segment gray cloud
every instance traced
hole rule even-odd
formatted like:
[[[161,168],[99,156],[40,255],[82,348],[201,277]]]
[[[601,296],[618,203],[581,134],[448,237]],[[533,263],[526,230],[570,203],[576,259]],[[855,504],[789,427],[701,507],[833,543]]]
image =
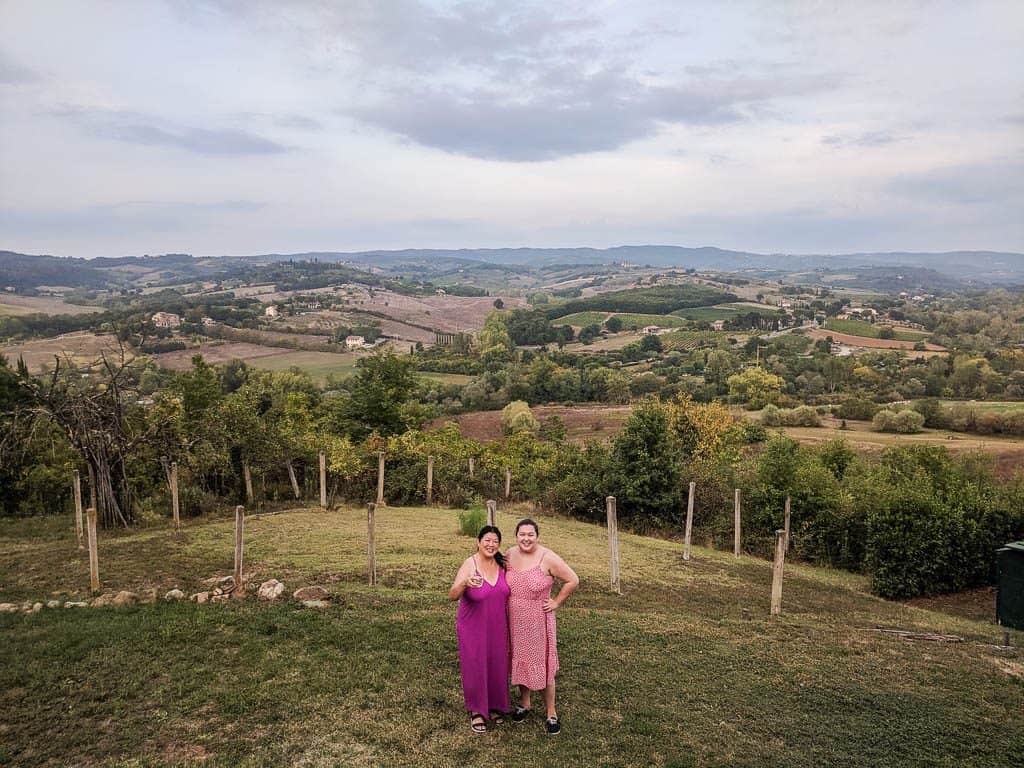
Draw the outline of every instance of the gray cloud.
[[[15,61],[8,55],[0,50],[0,84],[5,85],[21,85],[35,82],[39,80],[39,76],[31,70],[21,65]]]
[[[906,137],[899,136],[891,132],[882,130],[877,130],[849,135],[827,135],[822,138],[822,143],[835,148],[867,148],[884,146],[899,142],[906,141]]]
[[[245,131],[232,129],[210,129],[169,123],[156,117],[134,113],[73,107],[59,110],[55,114],[74,120],[87,132],[104,139],[132,144],[155,146],[166,146],[206,156],[245,156],[275,154],[288,151],[283,145]]]
[[[1011,202],[1024,200],[1024,161],[1010,160],[1004,163],[960,166],[941,168],[918,174],[899,176],[888,183],[888,189],[893,193],[909,199],[930,203],[949,203],[965,205],[986,204],[1004,205]]]

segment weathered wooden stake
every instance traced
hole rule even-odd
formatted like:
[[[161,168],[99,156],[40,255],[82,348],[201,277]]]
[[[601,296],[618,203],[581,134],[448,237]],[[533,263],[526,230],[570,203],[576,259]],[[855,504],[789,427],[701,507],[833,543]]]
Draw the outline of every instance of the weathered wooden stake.
[[[475,465],[475,461],[474,457],[469,457],[468,462],[469,475],[470,479],[474,478]]]
[[[378,475],[377,494],[376,505],[384,505],[384,488],[385,466],[385,458],[383,452],[379,452]]]
[[[619,551],[617,529],[616,498],[609,495],[606,499],[608,534],[609,536],[611,583],[611,590],[617,594],[621,594],[621,589],[619,571]]]
[[[177,462],[172,462],[170,476],[172,511],[172,518],[175,530],[180,530],[180,516],[179,495],[178,472],[178,467]]]
[[[96,486],[96,478],[94,469],[91,463],[87,465],[89,479],[90,501],[90,506],[94,509],[98,509],[97,493]]]
[[[690,482],[688,492],[687,514],[685,525],[684,552],[683,556],[685,560],[689,560],[691,552],[692,529],[694,509],[695,493],[695,482]]]
[[[244,546],[243,537],[244,531],[245,509],[241,504],[235,507],[235,537],[234,560],[234,574],[235,592],[240,594],[243,590],[242,580],[243,552]]]
[[[432,504],[433,490],[433,476],[434,456],[428,456],[427,469],[426,500],[427,505]]]
[[[787,495],[784,508],[784,521],[785,543],[785,548],[788,553],[790,546],[791,516],[791,500],[789,495]]]
[[[97,513],[95,507],[89,507],[86,512],[87,518],[87,529],[89,560],[90,580],[90,588],[92,592],[98,592],[100,588],[98,560],[97,535]]]
[[[375,541],[375,518],[376,504],[372,502],[367,505],[368,521],[368,583],[371,587],[376,585],[376,564]]]
[[[496,525],[496,500],[486,500],[487,518],[487,525],[493,526]]]
[[[779,615],[781,611],[784,564],[786,548],[786,538],[784,530],[776,530],[776,541],[772,580],[770,615]]]
[[[319,479],[320,501],[320,507],[326,509],[327,507],[327,493],[326,470],[326,457],[324,451],[319,451]]]
[[[254,495],[252,482],[251,471],[247,461],[243,463],[243,474],[247,501],[251,505],[254,500]]]
[[[505,474],[505,487],[504,496],[507,501],[510,498],[511,486],[511,469],[508,467],[506,467]]]
[[[741,551],[741,492],[739,488],[735,489],[734,504],[734,557],[740,557]]]
[[[286,464],[289,476],[289,479],[292,486],[294,496],[296,500],[301,499],[301,493],[292,461],[289,460]]]
[[[74,470],[73,475],[73,492],[75,507],[75,513],[77,544],[79,549],[85,549],[85,544],[84,523],[81,490],[81,480],[79,470]]]

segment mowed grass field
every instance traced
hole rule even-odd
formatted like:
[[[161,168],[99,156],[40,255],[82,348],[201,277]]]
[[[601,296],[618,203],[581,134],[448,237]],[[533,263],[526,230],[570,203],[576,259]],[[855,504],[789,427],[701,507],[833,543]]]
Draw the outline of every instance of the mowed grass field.
[[[779,310],[773,307],[748,303],[730,303],[705,307],[701,307],[678,310],[672,314],[691,320],[711,322],[719,320],[728,320],[739,315],[754,312],[761,314],[774,316],[779,314]]]
[[[276,576],[288,587],[323,584],[331,594],[329,609],[303,609],[294,602],[163,603],[122,608],[46,609],[37,614],[0,614],[1,763],[7,766],[276,766],[865,766],[1019,766],[1024,751],[1024,653],[992,646],[1003,635],[995,625],[877,600],[866,593],[862,577],[788,564],[782,617],[769,618],[770,569],[765,561],[697,548],[688,563],[675,542],[621,534],[622,596],[610,592],[606,535],[600,526],[540,515],[542,540],[562,555],[581,575],[581,588],[558,612],[560,737],[546,737],[536,714],[521,725],[506,724],[481,737],[470,734],[462,702],[454,626],[456,606],[445,599],[450,580],[475,541],[457,534],[456,514],[451,510],[383,508],[377,514],[377,587],[366,586],[366,515],[364,509],[298,510],[246,521],[246,571],[251,582]],[[231,572],[232,522],[189,520],[178,538],[164,526],[100,534],[100,571],[105,589],[203,589],[202,579]],[[67,517],[0,522],[0,600],[84,596],[88,569]],[[880,627],[959,635],[964,643],[909,641],[873,631]],[[502,509],[497,522],[508,537],[523,509]]]
[[[827,330],[831,330],[840,333],[876,339],[880,337],[880,330],[885,325],[878,325],[859,320],[827,318],[823,327]],[[930,335],[926,332],[921,332],[897,329],[894,333],[894,339],[901,341],[917,341],[925,339]]]
[[[587,311],[564,316],[550,321],[554,325],[571,325],[577,327],[583,327],[595,324],[601,326],[609,317],[616,316],[622,321],[624,330],[635,330],[651,325],[667,328],[681,327],[687,325],[685,320],[677,316],[652,314]]]

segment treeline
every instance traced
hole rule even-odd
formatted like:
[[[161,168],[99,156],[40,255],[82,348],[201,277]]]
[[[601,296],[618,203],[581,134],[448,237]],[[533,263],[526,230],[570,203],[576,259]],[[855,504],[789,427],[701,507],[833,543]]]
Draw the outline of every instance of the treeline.
[[[553,320],[573,313],[588,311],[599,311],[650,314],[669,314],[677,310],[737,301],[738,296],[704,286],[692,284],[671,284],[602,293],[590,297],[574,299],[547,310],[547,317]]]

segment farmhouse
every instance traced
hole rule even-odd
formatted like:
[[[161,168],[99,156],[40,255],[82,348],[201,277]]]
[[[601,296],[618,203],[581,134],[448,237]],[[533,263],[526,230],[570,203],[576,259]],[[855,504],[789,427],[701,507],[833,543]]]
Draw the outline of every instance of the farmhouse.
[[[360,348],[365,346],[365,337],[358,335],[348,335],[345,340],[346,347],[350,349]]]
[[[159,328],[178,328],[181,324],[181,318],[176,314],[162,311],[154,314],[151,318],[153,325]]]
[[[724,328],[725,321],[721,319],[715,320],[710,323],[711,329],[715,331],[722,331]]]
[[[658,334],[661,330],[660,326],[653,325],[650,325],[643,327],[642,332],[647,335],[654,335]]]
[[[265,316],[272,319],[278,318],[280,315],[278,308],[274,305],[271,305],[265,308]]]
[[[216,321],[212,318],[208,316],[201,317],[201,322],[204,327],[209,327],[215,325]]]

